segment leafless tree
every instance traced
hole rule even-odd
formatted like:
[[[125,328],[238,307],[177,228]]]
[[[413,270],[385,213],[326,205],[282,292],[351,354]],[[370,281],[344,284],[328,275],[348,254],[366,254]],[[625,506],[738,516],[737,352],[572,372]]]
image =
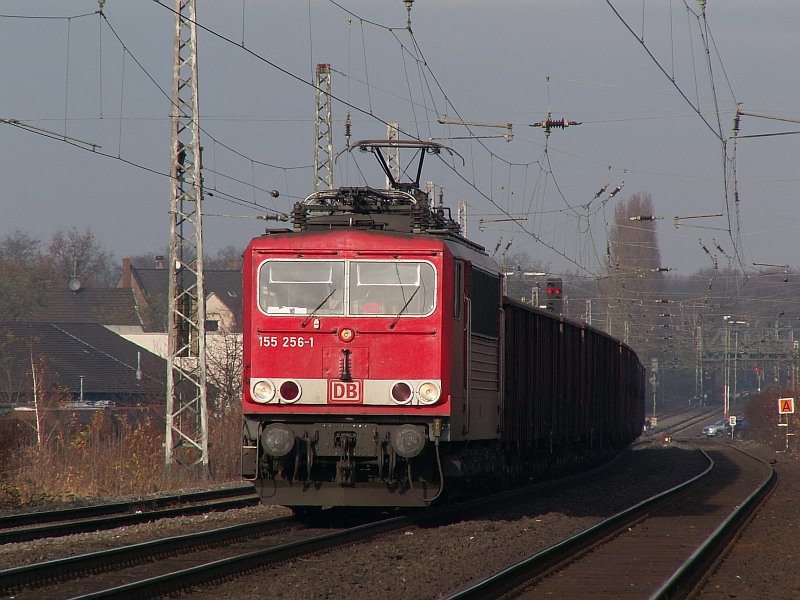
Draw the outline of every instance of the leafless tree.
[[[25,340],[21,339],[8,330],[0,330],[0,403],[15,406],[26,404],[31,401],[31,361],[26,359],[23,353],[17,350],[25,345]]]
[[[626,340],[635,347],[642,349],[644,344],[654,345],[655,341],[657,306],[655,302],[663,294],[663,273],[655,223],[652,197],[646,193],[637,193],[626,200],[622,200],[615,206],[614,223],[609,233],[608,246],[608,262],[605,278],[601,285],[607,304],[608,329],[611,333]]]
[[[64,282],[75,276],[79,277],[83,285],[112,286],[115,282],[113,270],[113,254],[105,249],[89,228],[80,233],[75,227],[66,232],[59,229],[53,236],[48,251],[54,271]]]
[[[213,256],[205,257],[204,264],[206,269],[224,270],[234,268],[240,268],[242,260],[243,249],[230,245],[219,249]]]
[[[213,414],[220,416],[228,412],[231,407],[238,407],[241,398],[242,378],[242,343],[241,334],[231,332],[207,333],[206,340],[207,379],[213,390],[209,395],[209,411]]]
[[[33,265],[42,261],[42,250],[41,252],[42,241],[36,238],[29,233],[21,230],[16,230],[0,239],[0,259],[19,262],[28,265]]]
[[[52,375],[50,363],[37,347],[42,342],[36,335],[16,335],[8,330],[0,329],[0,402],[12,406],[33,408],[33,412],[25,411],[20,413],[22,422],[28,425],[36,434],[37,445],[41,445],[44,439],[51,435],[58,425],[58,419],[55,414],[57,408],[70,397],[56,384]]]
[[[43,288],[51,277],[49,265],[44,259],[40,249],[42,242],[26,232],[18,230],[0,238],[0,320],[9,321],[22,321],[30,319],[42,304],[43,296]]]

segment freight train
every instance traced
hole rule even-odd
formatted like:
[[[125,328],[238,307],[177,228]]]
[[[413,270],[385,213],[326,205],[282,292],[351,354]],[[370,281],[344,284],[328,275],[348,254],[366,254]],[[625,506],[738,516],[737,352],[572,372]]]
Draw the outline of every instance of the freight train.
[[[482,247],[465,238],[445,207],[435,205],[418,184],[424,156],[449,150],[433,142],[364,140],[350,146],[376,155],[389,182],[388,189],[345,187],[315,192],[292,209],[291,228],[270,230],[251,241],[244,254],[242,477],[252,480],[264,502],[305,509],[322,506],[425,507],[454,491],[515,485],[599,464],[618,454],[641,433],[644,419],[644,369],[632,348],[592,327],[502,296],[504,273]],[[385,151],[401,147],[419,154],[415,181],[396,181],[387,165]]]

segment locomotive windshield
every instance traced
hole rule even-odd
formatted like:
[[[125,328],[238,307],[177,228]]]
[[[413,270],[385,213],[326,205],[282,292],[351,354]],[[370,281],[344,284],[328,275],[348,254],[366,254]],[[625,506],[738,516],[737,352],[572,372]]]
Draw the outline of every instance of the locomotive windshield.
[[[407,261],[335,261],[313,260],[266,260],[259,269],[259,306],[264,313],[274,315],[314,314],[319,315],[422,316],[432,313],[435,305],[436,280],[434,266],[427,262]]]
[[[259,279],[260,283],[259,304],[262,310],[268,314],[308,314],[315,310],[318,315],[342,315],[344,310],[344,263],[340,261],[268,261],[261,265]]]
[[[432,264],[420,262],[373,261],[352,261],[349,267],[349,313],[353,315],[376,314],[396,316],[402,311],[403,315],[425,315],[433,310],[435,299],[435,276]]]

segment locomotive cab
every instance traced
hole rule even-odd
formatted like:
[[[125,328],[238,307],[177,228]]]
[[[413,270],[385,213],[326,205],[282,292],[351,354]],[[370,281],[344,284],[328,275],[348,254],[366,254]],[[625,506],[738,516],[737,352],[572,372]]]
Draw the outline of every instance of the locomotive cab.
[[[387,257],[377,245],[386,243],[386,235],[347,230],[300,236],[288,233],[267,235],[252,242],[245,265],[252,287],[244,292],[255,298],[255,307],[246,323],[244,400],[246,449],[242,471],[260,483],[270,481],[276,486],[276,502],[295,505],[341,503],[340,494],[349,493],[347,504],[387,504],[387,499],[373,500],[377,487],[394,499],[388,503],[422,505],[438,494],[442,474],[430,471],[431,460],[418,460],[415,471],[409,475],[412,459],[431,451],[429,442],[437,442],[451,409],[446,362],[441,349],[445,329],[442,307],[453,300],[443,297],[440,284],[444,252],[440,243],[421,251],[416,240],[399,237],[394,241],[395,252]],[[408,498],[413,482],[420,487]],[[294,256],[286,256],[290,245]],[[270,492],[261,490],[266,500]]]

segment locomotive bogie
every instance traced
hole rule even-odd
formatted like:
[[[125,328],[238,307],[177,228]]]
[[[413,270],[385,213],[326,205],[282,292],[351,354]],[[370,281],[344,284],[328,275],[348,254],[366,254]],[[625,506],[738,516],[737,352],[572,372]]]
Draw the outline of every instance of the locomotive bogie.
[[[440,422],[395,423],[377,422],[315,422],[293,421],[266,423],[250,419],[245,419],[245,446],[249,450],[242,458],[243,473],[255,482],[266,502],[270,497],[288,505],[307,506],[336,504],[341,494],[348,494],[347,504],[369,506],[386,504],[400,506],[425,506],[441,488],[441,477],[434,467],[435,461],[430,437],[442,428]],[[407,478],[411,468],[414,472],[412,479]]]

